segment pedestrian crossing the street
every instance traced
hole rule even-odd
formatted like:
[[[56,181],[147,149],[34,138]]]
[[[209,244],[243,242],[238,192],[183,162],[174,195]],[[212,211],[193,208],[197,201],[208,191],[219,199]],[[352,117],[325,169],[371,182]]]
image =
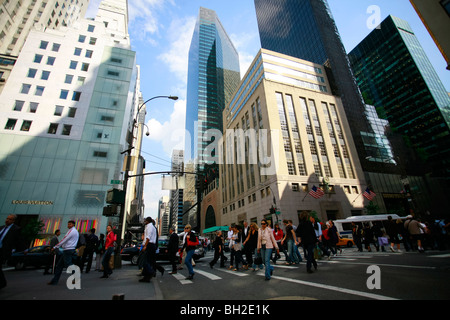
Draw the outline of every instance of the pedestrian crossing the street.
[[[243,271],[242,267],[239,271],[230,270],[227,268],[219,268],[218,266],[211,269],[208,263],[212,258],[212,254],[210,253],[197,262],[195,268],[195,280],[186,280],[186,275],[184,275],[182,271],[172,275],[180,284],[185,285],[194,283],[196,278],[203,277],[213,281],[228,279],[230,274],[238,278],[247,277],[251,275],[255,275],[264,276],[264,269],[257,269],[254,272],[252,268]],[[347,249],[329,259],[326,256],[316,261],[320,264],[353,263],[357,261],[361,263],[375,257],[389,256],[392,253],[381,252],[363,253],[353,250],[349,250]],[[287,265],[284,257],[278,259],[276,264],[270,264],[276,269],[289,271],[290,270],[305,269],[305,260],[299,264],[293,265]],[[169,266],[167,266],[166,271],[169,271]]]

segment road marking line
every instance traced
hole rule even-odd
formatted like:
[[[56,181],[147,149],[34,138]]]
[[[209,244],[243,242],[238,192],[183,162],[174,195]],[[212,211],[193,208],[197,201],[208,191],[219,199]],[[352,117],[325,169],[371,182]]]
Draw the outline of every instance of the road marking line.
[[[294,279],[281,277],[279,276],[273,276],[270,278],[286,281],[313,287],[330,290],[359,296],[378,300],[400,300],[395,298],[364,292],[348,289],[333,286],[321,284],[310,282]]]
[[[376,263],[377,266],[396,267],[403,268],[422,269],[437,269],[437,267],[419,266],[400,265],[390,264],[382,264]],[[331,264],[335,263],[339,264],[340,263],[345,264],[345,263],[349,264],[362,265],[372,265],[375,263],[368,263],[370,262],[365,263],[361,262],[349,262],[342,260],[338,261],[334,260],[335,261],[321,261],[319,262],[327,263],[331,263]]]
[[[276,268],[281,268],[292,269],[296,269],[299,267],[297,266],[281,265],[274,265],[272,264],[270,265]]]
[[[178,273],[175,274],[172,274],[172,276],[176,278],[176,279],[181,282],[180,283],[184,285],[185,284],[190,284],[194,283],[190,280],[186,280],[184,276]]]
[[[443,254],[439,255],[432,255],[426,257],[433,258],[446,258],[450,257],[450,254]]]
[[[220,269],[221,268],[215,270],[220,270],[220,271],[228,273],[233,275],[242,277],[247,276],[248,276],[248,274],[240,272],[228,270]]]
[[[201,274],[202,275],[212,280],[218,280],[222,279],[222,278],[211,273],[196,269],[195,273]]]

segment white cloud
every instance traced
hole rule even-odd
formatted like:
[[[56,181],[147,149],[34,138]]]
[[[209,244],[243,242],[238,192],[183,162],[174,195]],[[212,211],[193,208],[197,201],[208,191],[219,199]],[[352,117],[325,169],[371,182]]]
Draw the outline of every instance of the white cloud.
[[[145,177],[144,184],[145,182],[144,189],[144,194],[145,204],[144,217],[152,216],[152,218],[156,218],[159,211],[159,201],[162,196],[167,196],[170,192],[161,190],[161,175],[149,175]]]
[[[166,64],[171,72],[174,73],[185,87],[187,82],[188,62],[188,54],[196,21],[196,17],[183,17],[185,18],[172,20],[171,24],[167,32],[167,36],[170,43],[169,49],[157,57],[157,58]]]
[[[169,120],[162,123],[158,120],[153,118],[149,120],[147,124],[149,128],[150,135],[146,138],[148,139],[161,144],[165,153],[170,157],[171,157],[173,149],[184,149],[185,126],[186,106],[186,100],[179,100],[175,102],[173,110]]]
[[[257,33],[241,33],[239,34],[231,34],[230,36],[231,40],[239,53],[240,67],[241,77],[243,77],[247,71],[250,65],[253,61],[256,55],[257,51],[260,47],[259,41],[259,37]],[[250,52],[248,51],[253,50]]]

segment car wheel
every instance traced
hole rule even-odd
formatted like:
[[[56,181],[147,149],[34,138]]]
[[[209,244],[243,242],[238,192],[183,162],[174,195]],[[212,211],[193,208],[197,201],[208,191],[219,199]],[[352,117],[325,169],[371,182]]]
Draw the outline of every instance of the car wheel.
[[[17,262],[16,261],[15,268],[17,270],[21,270],[25,268],[25,263],[21,261]]]
[[[353,244],[350,240],[348,243],[347,241],[347,247],[350,248],[354,245]]]
[[[135,254],[137,255],[133,255],[131,259],[131,263],[132,265],[136,265],[138,264],[139,256],[140,255]]]

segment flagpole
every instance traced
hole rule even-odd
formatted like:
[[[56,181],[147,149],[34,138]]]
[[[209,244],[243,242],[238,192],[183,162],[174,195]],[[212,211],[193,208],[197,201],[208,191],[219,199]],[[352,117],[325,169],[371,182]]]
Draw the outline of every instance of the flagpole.
[[[302,203],[305,199],[309,194],[308,192],[303,199],[302,201]]]
[[[360,196],[364,193],[360,193],[353,201],[352,204],[354,204],[354,203],[359,197]]]

